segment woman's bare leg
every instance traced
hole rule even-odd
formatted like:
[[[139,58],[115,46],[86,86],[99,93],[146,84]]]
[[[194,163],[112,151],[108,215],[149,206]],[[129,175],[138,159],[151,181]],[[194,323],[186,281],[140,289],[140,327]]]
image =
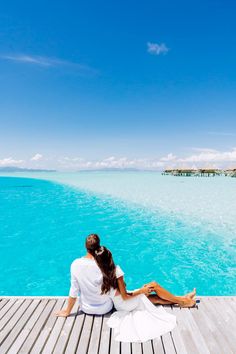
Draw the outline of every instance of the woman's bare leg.
[[[172,303],[173,304],[178,304],[183,307],[190,307],[194,306],[195,302],[195,300],[194,300],[190,297],[175,296],[155,282],[152,282],[146,285],[150,287],[156,293],[158,297],[164,300],[166,300]]]
[[[148,299],[154,304],[169,305],[174,304],[170,301],[161,299],[161,298],[156,295],[152,295],[152,293],[149,297],[148,295]]]

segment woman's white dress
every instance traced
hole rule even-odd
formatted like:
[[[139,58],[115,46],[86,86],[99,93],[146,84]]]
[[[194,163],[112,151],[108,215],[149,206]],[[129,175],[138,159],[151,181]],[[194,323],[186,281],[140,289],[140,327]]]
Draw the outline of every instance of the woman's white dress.
[[[114,329],[114,334],[115,340],[123,342],[144,342],[155,338],[159,338],[164,334],[171,331],[176,326],[176,317],[166,312],[162,306],[153,305],[144,294],[139,295],[127,300],[122,299],[121,295],[115,296],[116,290],[111,288],[110,295],[114,303],[114,306],[117,311],[112,314],[107,323],[109,327]],[[123,276],[124,274],[120,267],[116,266],[116,272],[117,278]]]

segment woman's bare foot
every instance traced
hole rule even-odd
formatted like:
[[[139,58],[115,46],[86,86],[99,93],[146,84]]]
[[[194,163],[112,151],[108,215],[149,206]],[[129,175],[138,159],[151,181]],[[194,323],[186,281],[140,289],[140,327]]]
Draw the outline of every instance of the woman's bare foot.
[[[192,292],[187,293],[184,295],[179,297],[184,298],[189,298],[193,299],[196,295],[196,288],[194,288]]]
[[[196,288],[194,288],[193,291],[186,294],[185,297],[193,299],[196,295]]]
[[[191,298],[185,297],[187,298],[183,299],[183,303],[178,305],[181,307],[182,308],[190,308],[195,306],[196,304],[196,300]]]

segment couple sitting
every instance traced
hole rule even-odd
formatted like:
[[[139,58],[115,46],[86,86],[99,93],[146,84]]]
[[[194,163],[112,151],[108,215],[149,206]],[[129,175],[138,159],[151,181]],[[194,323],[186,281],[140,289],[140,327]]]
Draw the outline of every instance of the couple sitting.
[[[107,323],[109,327],[114,328],[115,340],[126,342],[143,342],[152,339],[157,338],[173,329],[176,323],[176,317],[166,312],[162,306],[154,306],[154,304],[177,304],[182,307],[192,307],[196,304],[195,297],[196,293],[195,289],[190,293],[183,296],[175,296],[163,288],[156,282],[149,283],[138,289],[131,292],[127,292],[124,280],[124,273],[119,266],[115,266],[111,252],[105,247],[100,245],[100,240],[97,234],[91,234],[86,239],[86,244],[87,254],[83,257],[75,260],[71,266],[71,285],[67,308],[56,313],[56,315],[65,317],[69,316],[79,293],[79,300],[80,310],[87,314],[100,315],[110,312],[114,306],[117,311],[112,314]]]

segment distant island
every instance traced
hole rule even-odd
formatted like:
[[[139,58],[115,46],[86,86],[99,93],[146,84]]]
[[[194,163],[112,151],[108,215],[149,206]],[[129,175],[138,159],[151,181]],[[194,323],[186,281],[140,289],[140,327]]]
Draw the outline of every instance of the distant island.
[[[37,169],[23,168],[11,166],[7,166],[9,167],[0,167],[0,172],[56,172],[56,170],[44,169]]]

